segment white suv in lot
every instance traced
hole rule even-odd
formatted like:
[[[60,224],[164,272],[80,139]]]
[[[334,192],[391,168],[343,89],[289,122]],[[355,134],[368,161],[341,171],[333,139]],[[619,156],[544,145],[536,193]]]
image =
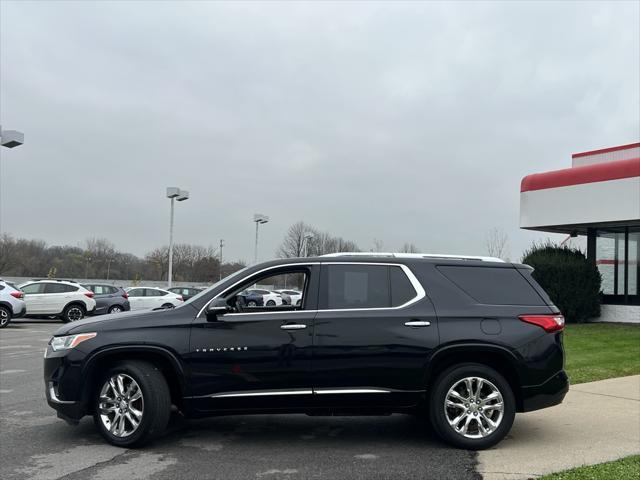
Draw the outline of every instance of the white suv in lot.
[[[74,281],[46,279],[26,282],[18,287],[25,295],[25,300],[28,316],[55,316],[60,318],[65,322],[80,320],[88,314],[92,314],[97,306],[94,298],[94,293]]]
[[[184,300],[182,295],[176,294],[163,289],[152,287],[134,287],[126,289],[127,292],[131,310],[137,310],[163,308],[173,308],[183,304]]]
[[[1,279],[0,280],[0,328],[4,328],[8,325],[12,318],[17,318],[25,314],[26,310],[23,293]]]

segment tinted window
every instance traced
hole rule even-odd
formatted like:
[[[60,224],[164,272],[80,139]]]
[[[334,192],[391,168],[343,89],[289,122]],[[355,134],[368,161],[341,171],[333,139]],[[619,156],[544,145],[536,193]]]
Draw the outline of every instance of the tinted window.
[[[327,265],[323,266],[323,282],[325,308],[332,309],[380,308],[390,307],[390,296],[388,267],[381,265]]]
[[[0,291],[1,291],[6,287],[4,285],[0,285]]]
[[[151,289],[144,289],[145,292],[144,295],[145,296],[149,297],[160,296],[160,294],[157,290]]]
[[[78,290],[78,287],[64,284],[56,283],[45,283],[44,293],[64,293],[76,291]]]
[[[496,305],[545,305],[542,299],[517,270],[513,268],[439,266],[438,270],[469,295],[480,303]]]
[[[390,267],[391,303],[392,306],[396,307],[404,304],[416,297],[417,293],[404,271],[399,267]]]
[[[143,289],[137,288],[138,289],[133,289],[128,291],[128,296],[133,297],[140,297],[144,296]]]
[[[43,284],[34,283],[32,284],[26,285],[21,288],[22,291],[26,294],[34,294],[41,293],[43,290]]]

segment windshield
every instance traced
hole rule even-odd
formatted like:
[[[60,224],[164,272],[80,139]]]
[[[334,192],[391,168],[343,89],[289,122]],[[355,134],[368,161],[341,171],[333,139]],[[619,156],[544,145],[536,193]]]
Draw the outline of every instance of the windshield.
[[[196,295],[192,297],[188,300],[183,303],[185,304],[190,303],[208,294],[211,290],[215,288],[224,282],[230,279],[238,276],[250,268],[251,267],[247,266],[231,274],[217,282],[211,286],[203,290]]]

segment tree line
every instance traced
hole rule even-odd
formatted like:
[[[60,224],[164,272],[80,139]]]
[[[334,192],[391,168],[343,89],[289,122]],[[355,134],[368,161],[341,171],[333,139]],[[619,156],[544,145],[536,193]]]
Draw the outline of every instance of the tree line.
[[[103,238],[91,238],[86,240],[82,246],[49,246],[42,240],[15,238],[7,233],[0,237],[0,274],[4,276],[66,278],[87,279],[91,278],[110,279],[124,279],[161,281],[167,279],[168,267],[168,246],[157,247],[142,257],[117,250],[113,243]],[[178,281],[211,283],[244,267],[244,262],[224,262],[221,266],[217,248],[186,244],[175,244],[173,256],[173,280]]]

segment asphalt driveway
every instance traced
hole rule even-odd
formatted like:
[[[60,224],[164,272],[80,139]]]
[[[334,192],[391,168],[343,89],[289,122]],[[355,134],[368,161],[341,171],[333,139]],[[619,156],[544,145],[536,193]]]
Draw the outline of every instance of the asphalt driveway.
[[[474,453],[452,449],[441,443],[413,417],[401,415],[385,417],[310,417],[302,415],[270,415],[223,417],[188,422],[178,417],[172,419],[168,435],[144,450],[119,449],[106,444],[96,432],[91,419],[86,418],[75,428],[56,418],[44,399],[42,375],[42,359],[45,346],[59,322],[18,320],[0,332],[0,475],[3,480],[26,479],[104,480],[125,478],[129,480],[154,479],[328,479],[452,479],[459,480],[480,478],[474,471],[476,460]]]

